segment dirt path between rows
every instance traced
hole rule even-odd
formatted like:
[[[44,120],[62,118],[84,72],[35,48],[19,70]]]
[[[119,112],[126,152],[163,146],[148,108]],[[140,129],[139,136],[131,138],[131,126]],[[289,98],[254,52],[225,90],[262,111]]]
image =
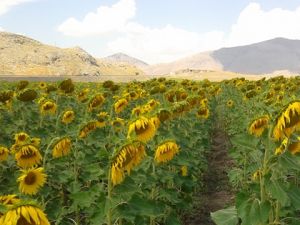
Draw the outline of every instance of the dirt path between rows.
[[[194,201],[195,202],[199,203],[190,215],[185,220],[185,225],[214,225],[214,223],[210,217],[210,213],[224,208],[234,203],[234,194],[232,193],[227,174],[228,168],[232,167],[232,162],[228,155],[229,142],[227,137],[224,131],[219,128],[215,128],[213,132],[212,138],[212,142],[211,151],[209,152],[207,157],[208,161],[208,169],[204,175],[204,180],[203,178],[204,185],[203,192],[199,193],[199,195],[195,196]]]

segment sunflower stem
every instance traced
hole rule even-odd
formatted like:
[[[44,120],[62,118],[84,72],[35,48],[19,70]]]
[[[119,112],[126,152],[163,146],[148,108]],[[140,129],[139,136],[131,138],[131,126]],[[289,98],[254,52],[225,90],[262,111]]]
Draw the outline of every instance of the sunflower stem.
[[[53,142],[59,139],[59,137],[56,137],[52,139],[48,145],[45,151],[45,153],[43,159],[43,167],[45,170],[47,155],[50,148],[51,145],[52,147]]]
[[[111,207],[112,197],[112,183],[110,178],[111,176],[111,168],[110,166],[108,173],[108,191],[107,195],[109,202],[109,206],[107,216],[107,223],[108,225],[112,225],[112,211]]]

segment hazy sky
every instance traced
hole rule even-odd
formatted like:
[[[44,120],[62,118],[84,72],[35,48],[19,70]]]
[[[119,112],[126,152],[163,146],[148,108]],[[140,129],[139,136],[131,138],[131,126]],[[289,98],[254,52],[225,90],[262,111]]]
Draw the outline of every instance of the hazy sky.
[[[101,57],[118,52],[122,52],[141,59],[149,63],[166,62],[199,52],[216,49],[222,47],[248,44],[277,37],[284,37],[294,39],[300,39],[300,0],[259,0],[255,1],[241,0],[0,0],[0,30],[27,35],[44,43],[64,47],[80,46],[96,57]]]

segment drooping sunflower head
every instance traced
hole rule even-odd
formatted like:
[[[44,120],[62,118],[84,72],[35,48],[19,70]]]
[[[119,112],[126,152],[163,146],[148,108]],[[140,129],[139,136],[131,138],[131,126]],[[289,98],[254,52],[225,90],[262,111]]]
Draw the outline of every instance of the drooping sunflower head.
[[[124,180],[126,171],[130,175],[130,171],[140,163],[146,154],[145,152],[145,148],[143,144],[137,141],[130,143],[123,146],[118,152],[114,158],[112,162],[111,169],[111,180],[114,186],[115,185],[119,184]]]
[[[40,164],[42,157],[37,147],[33,145],[29,144],[28,144],[21,146],[17,152],[16,151],[15,158],[17,162],[17,165],[21,167],[22,168],[29,168],[34,166]]]
[[[128,139],[133,134],[135,135],[136,139],[142,142],[147,142],[153,138],[156,132],[156,128],[153,122],[149,119],[145,117],[141,117],[129,125],[128,134]]]
[[[38,148],[40,146],[41,140],[40,138],[31,138],[31,142],[30,143]]]
[[[21,82],[20,80],[16,86],[16,89],[19,91],[24,89],[29,85],[29,81],[25,80],[21,80]]]
[[[159,117],[160,122],[164,122],[170,119],[171,119],[172,115],[171,112],[166,109],[161,109],[157,114],[158,119]]]
[[[117,101],[116,102],[114,105],[114,109],[116,113],[119,113],[123,111],[124,109],[128,104],[128,102],[126,98],[121,98],[123,99],[120,99]]]
[[[9,206],[17,204],[21,201],[20,200],[16,195],[3,195],[1,196],[0,197],[0,204],[7,206]],[[1,218],[1,214],[0,212],[0,216]]]
[[[32,204],[24,204],[20,203],[18,204],[8,208],[7,212],[0,218],[0,225],[50,225],[50,224],[45,213],[37,206]]]
[[[2,161],[6,161],[8,157],[9,153],[9,151],[6,147],[2,146],[0,146],[0,163]]]
[[[105,100],[104,96],[102,94],[98,94],[96,95],[90,100],[89,105],[89,111],[92,111],[102,106]]]
[[[13,96],[14,96],[14,92],[10,90],[5,90],[7,91],[1,91],[0,94],[0,102],[5,103],[12,100]]]
[[[141,116],[139,115],[143,114],[143,107],[139,106],[138,106],[134,108],[133,107],[131,114],[137,116]]]
[[[160,121],[158,117],[156,116],[152,117],[151,116],[150,120],[155,126],[156,129],[158,129],[160,125],[161,122]]]
[[[23,132],[22,132],[15,134],[14,140],[15,138],[15,143],[21,145],[28,143],[30,139],[30,137],[27,133]]]
[[[47,175],[44,173],[44,169],[42,168],[32,168],[25,170],[21,170],[22,174],[20,175],[18,179],[19,185],[19,190],[23,193],[29,195],[33,195],[37,194],[37,193],[41,187],[43,187],[46,181],[46,179]]]
[[[280,145],[280,146],[275,149],[275,155],[279,155],[283,153],[286,149],[288,144],[288,138],[284,138]]]
[[[276,140],[283,139],[284,137],[288,137],[289,138],[293,132],[298,131],[300,128],[300,101],[296,101],[289,103],[283,110],[276,120],[276,123],[273,130],[273,135]]]
[[[117,132],[121,131],[125,124],[125,120],[121,118],[117,117],[116,119],[111,122],[111,126],[112,125],[115,132]]]
[[[19,100],[23,102],[28,102],[32,101],[37,98],[38,95],[36,91],[32,89],[26,89],[22,90],[22,91],[18,93],[17,98]]]
[[[97,114],[99,125],[98,123],[98,127],[103,127],[105,126],[109,116],[107,112],[99,112],[101,113]]]
[[[209,109],[206,107],[201,107],[197,112],[197,114],[196,114],[198,118],[205,119],[207,119],[209,116]]]
[[[78,93],[77,97],[78,101],[83,102],[85,102],[88,98],[88,94],[90,90],[87,88],[84,89]]]
[[[260,137],[266,128],[268,127],[270,118],[266,115],[261,117],[260,117],[256,119],[251,122],[249,128],[249,132],[251,135],[255,135],[256,137]]]
[[[232,101],[231,99],[227,101],[227,107],[229,107],[229,108],[233,107],[234,104],[233,99]]]
[[[290,153],[294,155],[300,153],[300,139],[298,136],[297,141],[293,142],[288,145],[288,149]]]
[[[52,153],[53,158],[59,158],[68,155],[70,153],[72,142],[71,144],[71,139],[67,137],[64,137],[55,143],[53,148]]]
[[[79,138],[84,138],[88,136],[92,131],[96,130],[96,129],[101,127],[101,125],[99,121],[91,121],[87,123],[88,124],[83,125],[79,132]]]
[[[157,163],[162,163],[167,162],[173,159],[176,154],[179,153],[179,146],[175,143],[177,142],[171,141],[166,141],[158,146],[155,152],[155,158],[154,158]]]
[[[70,94],[75,90],[75,86],[72,81],[71,79],[68,79],[63,81],[58,85],[60,86],[58,86],[61,92],[65,94]]]
[[[68,110],[64,112],[62,116],[62,123],[67,124],[71,123],[75,118],[75,112],[72,110]]]
[[[45,101],[45,102],[41,104],[40,111],[42,115],[50,114],[53,115],[56,113],[57,107],[56,103],[55,103],[51,101]]]
[[[150,106],[151,110],[152,110],[157,106],[161,103],[160,102],[153,99],[151,100],[146,104]]]

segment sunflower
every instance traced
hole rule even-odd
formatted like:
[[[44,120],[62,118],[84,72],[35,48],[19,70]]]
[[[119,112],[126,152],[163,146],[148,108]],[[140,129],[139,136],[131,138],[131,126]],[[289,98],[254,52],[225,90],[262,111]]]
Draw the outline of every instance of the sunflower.
[[[284,137],[288,137],[289,138],[292,133],[300,129],[300,101],[296,101],[289,103],[284,109],[281,114],[277,117],[276,123],[273,130],[273,135],[276,140],[283,139]]]
[[[22,132],[15,134],[14,138],[15,140],[15,144],[17,144],[21,145],[25,144],[30,140],[30,136],[26,133],[25,132]]]
[[[173,141],[167,141],[158,146],[155,153],[155,161],[159,163],[163,162],[167,162],[173,159],[174,156],[179,152],[179,148],[177,144]]]
[[[37,94],[38,95],[36,91],[32,89],[25,89],[18,93],[17,98],[19,100],[24,102],[28,102],[32,101],[37,98]]]
[[[143,108],[140,106],[136,106],[138,107],[133,108],[131,113],[132,115],[141,116],[139,115],[143,114]]]
[[[96,95],[90,100],[89,104],[88,108],[89,106],[89,110],[90,112],[100,107],[101,107],[105,100],[104,96],[102,94],[98,94]]]
[[[39,84],[39,88],[42,89],[46,89],[47,88],[47,84],[44,82],[40,82]]]
[[[0,225],[50,225],[50,224],[44,212],[38,207],[30,204],[24,205],[17,204],[16,206],[10,207],[8,211],[0,218]]]
[[[36,165],[40,163],[42,159],[42,157],[37,147],[33,145],[29,144],[28,144],[20,147],[20,148],[15,155],[15,158],[17,162],[17,165],[23,168],[29,168]]]
[[[40,111],[42,115],[50,114],[54,115],[55,114],[57,109],[57,105],[54,102],[50,101],[46,101],[43,103],[42,104],[40,108]]]
[[[4,146],[0,146],[0,162],[3,161],[7,160],[9,154],[9,150],[5,147]]]
[[[170,119],[171,119],[172,114],[171,113],[171,112],[166,109],[161,109],[157,114],[158,119],[159,117],[160,122],[164,122]]]
[[[256,170],[258,171],[255,171],[252,175],[251,179],[254,181],[256,181],[260,180],[261,174],[262,176],[262,171],[260,170]]]
[[[55,144],[52,151],[52,156],[55,158],[57,158],[65,156],[69,154],[71,149],[71,139],[66,137],[61,139],[57,142]]]
[[[78,93],[77,97],[78,101],[83,102],[85,102],[88,98],[88,96],[87,96],[90,90],[87,88],[84,89],[80,92]]]
[[[2,195],[4,196],[0,196],[0,204],[7,206],[18,204],[20,201],[19,197],[18,199],[16,195]],[[1,214],[0,212],[0,216],[1,218]]]
[[[201,107],[197,112],[197,117],[200,118],[207,119],[209,116],[209,109],[206,107]]]
[[[125,120],[121,118],[118,117],[110,123],[112,124],[114,130],[117,132],[121,131],[122,128],[125,124]]]
[[[46,181],[46,179],[47,175],[44,173],[44,169],[42,168],[30,168],[32,169],[22,170],[21,169],[22,174],[21,175],[18,179],[17,181],[19,182],[19,189],[22,193],[30,195],[35,195],[41,187],[43,187]]]
[[[158,117],[156,115],[155,117],[151,117],[150,120],[155,126],[156,129],[158,129],[160,125],[160,121]]]
[[[151,110],[152,110],[161,103],[157,101],[153,99],[151,100],[146,104],[149,105]]]
[[[296,155],[294,154],[300,153],[300,139],[298,136],[298,140],[295,142],[290,143],[288,147],[288,151],[289,150],[291,154]]]
[[[62,120],[62,123],[67,124],[71,123],[74,119],[75,117],[75,112],[72,110],[67,110],[69,111],[65,111],[63,114],[61,122]]]
[[[233,107],[234,104],[233,99],[232,101],[231,99],[227,101],[227,107],[229,107],[229,108]]]
[[[114,109],[116,113],[119,113],[123,111],[124,109],[128,104],[128,103],[127,99],[123,98],[121,99],[119,99],[114,105]]]
[[[30,143],[38,148],[40,146],[41,140],[40,138],[31,138],[31,142]]]
[[[251,135],[255,135],[256,137],[260,137],[264,131],[268,126],[269,120],[270,119],[269,116],[265,115],[265,116],[260,117],[252,121],[250,125],[248,130]]]
[[[98,121],[91,121],[89,122],[82,127],[79,132],[79,136],[80,138],[84,138],[90,133],[100,127],[101,127],[101,123]]]
[[[99,123],[98,122],[98,127],[102,127],[106,126],[106,121],[109,116],[107,112],[101,112],[97,115],[98,117],[98,119],[97,119]]]
[[[128,134],[128,138],[130,137],[132,133],[135,133],[137,141],[138,140],[144,142],[146,142],[153,138],[156,132],[156,128],[155,125],[152,120],[145,117],[141,117],[129,125]]]
[[[120,149],[118,153],[114,158],[111,167],[111,180],[114,186],[115,185],[119,184],[124,180],[125,176],[125,171],[129,174],[132,169],[138,165],[139,165],[142,160],[146,154],[145,152],[145,148],[143,144],[137,141],[135,141],[135,142],[127,144]]]

